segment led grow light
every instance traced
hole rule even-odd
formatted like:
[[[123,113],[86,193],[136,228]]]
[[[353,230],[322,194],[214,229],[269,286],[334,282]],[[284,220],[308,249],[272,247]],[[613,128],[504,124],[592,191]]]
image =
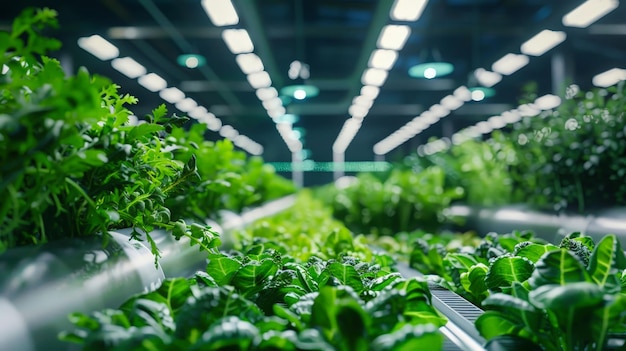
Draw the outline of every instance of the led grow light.
[[[234,25],[238,24],[239,20],[237,13],[235,9],[232,4],[231,0],[202,0],[201,4],[204,10],[211,21],[214,25],[219,27],[229,25]]]
[[[228,48],[233,54],[251,53],[254,49],[254,46],[250,37],[248,33],[245,29],[227,29],[222,32],[222,37]]]
[[[506,75],[510,75],[528,64],[529,60],[528,56],[520,54],[515,54],[509,53],[504,56],[500,59],[493,63],[492,70],[501,74]]]
[[[294,84],[296,85],[291,85],[283,87],[280,91],[281,95],[284,95],[292,97],[298,100],[301,100],[317,96],[319,93],[319,89],[315,86],[308,84]]]
[[[133,79],[146,74],[146,68],[137,62],[133,59],[129,57],[122,58],[117,58],[112,60],[111,63],[112,67],[129,78]]]
[[[172,104],[174,104],[184,99],[185,98],[185,94],[179,89],[175,87],[170,87],[159,91],[159,96],[166,101]]]
[[[587,27],[618,7],[620,2],[617,0],[588,0],[583,3],[567,14],[562,19],[563,25],[571,27],[585,28]]]
[[[381,69],[386,70],[390,70],[393,66],[397,59],[398,55],[397,51],[391,50],[381,49],[377,49],[372,52],[370,56],[369,63],[369,67]]]
[[[561,31],[553,31],[545,29],[528,40],[522,44],[520,48],[521,52],[527,55],[536,56],[540,56],[564,41],[566,38],[566,33]]]
[[[495,90],[491,88],[483,87],[472,87],[474,88],[470,88],[471,96],[472,100],[477,102],[493,96],[495,95]]]
[[[195,54],[185,54],[183,55],[179,55],[177,58],[177,63],[180,65],[191,69],[203,66],[206,62],[206,60],[203,56]]]
[[[422,78],[431,79],[436,78],[450,74],[454,71],[454,67],[451,63],[445,62],[429,62],[416,65],[411,67],[408,72],[411,77],[418,78]]]
[[[236,56],[236,61],[243,73],[246,74],[262,71],[264,70],[264,66],[262,61],[256,54],[252,53],[245,54],[240,54]]]
[[[115,58],[119,56],[119,49],[114,45],[99,35],[91,35],[93,36],[79,38],[77,42],[78,46],[95,56],[102,61],[106,61]]]
[[[167,87],[167,82],[162,78],[158,75],[154,73],[149,73],[138,78],[138,83],[147,89],[153,92],[157,92]]]
[[[363,85],[370,85],[379,87],[382,86],[387,78],[388,72],[385,70],[373,68],[370,68],[365,70],[362,76],[361,81]]]
[[[396,50],[398,51],[402,49],[408,38],[410,34],[410,27],[403,25],[386,25],[381,31],[378,38],[377,44],[378,48],[385,49]]]
[[[390,15],[391,19],[398,21],[417,21],[420,17],[422,13],[428,2],[428,0],[395,0],[391,10]]]

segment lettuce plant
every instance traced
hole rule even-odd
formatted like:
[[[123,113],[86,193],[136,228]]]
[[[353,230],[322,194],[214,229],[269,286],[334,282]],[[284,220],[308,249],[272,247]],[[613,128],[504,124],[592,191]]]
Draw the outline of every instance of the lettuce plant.
[[[578,252],[565,248],[549,249],[532,266],[510,266],[509,270],[488,272],[494,276],[510,282],[506,291],[492,293],[482,303],[488,310],[476,320],[476,326],[482,335],[493,342],[503,338],[520,338],[537,344],[544,350],[574,351],[605,350],[611,337],[622,337],[626,329],[624,309],[626,311],[626,296],[623,292],[623,278],[626,267],[626,258],[616,235],[607,235],[593,248],[586,264],[581,258],[582,249]],[[514,276],[519,279],[507,279]],[[583,241],[590,244],[588,240]]]
[[[329,250],[319,249],[321,257],[312,252],[305,261],[298,259],[296,242],[281,239],[279,231],[273,239],[260,237],[241,241],[230,251],[209,255],[206,272],[199,272],[192,278],[175,278],[166,280],[158,290],[132,297],[119,308],[95,312],[90,315],[75,314],[70,317],[76,328],[62,335],[63,340],[78,343],[85,350],[101,350],[114,348],[118,350],[337,350],[345,351],[429,349],[438,350],[442,348],[443,336],[437,329],[447,321],[433,308],[427,281],[419,278],[403,279],[393,268],[393,262],[387,254],[369,253],[370,262],[350,255],[354,246],[344,237],[345,245],[338,246],[331,241],[322,241],[333,248]],[[286,212],[305,212],[308,225],[314,216],[322,223],[330,219],[330,212],[307,211],[303,203]],[[275,226],[298,223],[272,222]],[[295,215],[284,215],[280,218],[293,219]],[[302,248],[308,248],[308,244],[302,241]],[[294,226],[296,232],[302,227]]]

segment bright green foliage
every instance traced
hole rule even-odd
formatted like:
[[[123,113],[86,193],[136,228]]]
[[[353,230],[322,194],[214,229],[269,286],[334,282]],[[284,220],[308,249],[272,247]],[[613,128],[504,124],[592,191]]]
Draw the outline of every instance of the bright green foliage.
[[[280,242],[293,256],[302,261],[306,261],[313,255],[326,259],[337,257],[340,253],[347,254],[367,261],[372,259],[371,251],[367,246],[364,238],[360,236],[354,237],[348,228],[340,221],[332,217],[330,209],[326,207],[318,200],[314,199],[310,190],[302,189],[298,194],[296,202],[290,211],[285,211],[273,217],[263,219],[251,225],[236,235],[240,241],[245,242],[254,238],[265,238],[275,242],[280,238]]]
[[[199,272],[191,279],[168,279],[157,291],[132,297],[118,310],[107,310],[88,315],[71,316],[77,330],[62,335],[63,339],[80,344],[83,350],[207,350],[330,350],[352,351],[409,349],[417,344],[434,351],[442,348],[443,336],[437,329],[447,321],[431,304],[431,296],[426,280],[419,278],[405,279],[392,269],[394,262],[389,255],[374,253],[349,234],[340,238],[335,234],[345,229],[304,192],[295,206],[276,217],[253,231],[262,230],[268,237],[246,238],[228,252],[209,254],[206,272]],[[317,247],[306,241],[282,240],[281,235],[300,231],[307,227]],[[315,234],[315,221],[331,233]],[[299,259],[302,249],[311,249],[304,260]],[[284,227],[288,224],[292,230],[283,228],[269,235],[273,228]],[[305,222],[298,226],[296,218]],[[340,226],[333,229],[331,223]]]
[[[461,199],[464,203],[481,206],[497,206],[511,203],[514,192],[514,185],[508,168],[517,162],[517,156],[514,145],[511,141],[501,138],[492,138],[485,141],[469,140],[450,148],[449,152],[420,157],[413,155],[407,157],[403,163],[418,172],[429,166],[436,165],[444,170],[447,184],[460,187],[465,190]],[[498,135],[499,131],[495,131],[493,135]]]
[[[477,319],[476,326],[483,336],[488,339],[513,336],[529,340],[547,350],[564,351],[603,350],[607,345],[607,340],[613,335],[622,335],[626,328],[626,316],[622,313],[626,307],[626,295],[621,292],[621,281],[626,264],[626,258],[616,235],[608,235],[596,244],[586,239],[582,240],[579,233],[573,233],[567,240],[582,243],[593,248],[587,264],[580,258],[580,253],[564,248],[547,250],[534,265],[534,269],[528,279],[512,280],[511,288],[506,293],[500,292],[493,293],[482,302],[489,310]],[[511,267],[504,276],[509,276],[512,272],[517,277],[526,275],[527,268]],[[488,274],[501,275],[492,265]],[[580,246],[576,246],[576,250],[580,250]]]
[[[291,181],[277,175],[272,167],[265,164],[260,157],[246,157],[245,153],[235,150],[232,142],[226,139],[215,142],[205,140],[206,124],[195,124],[188,129],[178,128],[173,128],[166,142],[171,142],[174,158],[184,163],[194,159],[199,177],[198,182],[188,183],[177,192],[177,196],[168,199],[167,204],[177,214],[191,216],[200,220],[215,216],[216,210],[227,209],[238,212],[247,207],[255,205],[290,194],[295,191],[295,187]]]
[[[56,27],[56,12],[48,9],[25,10],[15,21],[12,33],[0,32],[0,66],[5,67],[0,77],[0,196],[7,201],[0,202],[0,252],[13,246],[45,243],[52,239],[92,235],[120,228],[132,228],[132,238],[146,241],[158,259],[158,248],[149,233],[156,228],[169,230],[177,240],[184,236],[204,250],[213,251],[220,243],[216,233],[204,224],[187,224],[183,219],[215,217],[218,209],[236,209],[293,192],[294,188],[288,181],[278,176],[258,158],[246,159],[245,154],[234,151],[231,142],[211,143],[203,140],[204,125],[197,124],[189,130],[183,128],[189,118],[168,114],[164,104],[156,108],[138,124],[131,123],[131,112],[127,106],[138,103],[136,98],[119,92],[119,87],[102,77],[91,75],[83,67],[74,75],[65,74],[57,60],[42,55],[59,47],[59,42],[42,36],[40,32],[49,26]]]
[[[444,170],[434,165],[419,172],[395,168],[382,180],[372,174],[366,173],[357,175],[355,182],[342,189],[338,189],[331,185],[317,189],[317,196],[331,206],[335,217],[342,220],[348,228],[357,233],[369,234],[390,235],[400,232],[421,229],[433,232],[441,227],[444,220],[443,210],[447,208],[452,200],[460,198],[463,194],[462,188],[446,186]]]

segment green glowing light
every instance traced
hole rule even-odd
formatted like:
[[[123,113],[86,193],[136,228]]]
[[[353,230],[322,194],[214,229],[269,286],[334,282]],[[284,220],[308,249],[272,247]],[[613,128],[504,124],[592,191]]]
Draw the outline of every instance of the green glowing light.
[[[277,172],[290,172],[294,171],[313,172],[333,172],[337,171],[350,172],[385,172],[391,168],[391,163],[381,161],[361,162],[317,162],[310,160],[304,160],[306,161],[296,163],[288,162],[270,162],[269,164],[275,168]]]
[[[454,67],[451,63],[443,62],[431,62],[427,63],[419,64],[410,68],[408,72],[410,77],[419,78],[424,78],[431,79],[436,78],[450,74],[454,71]]]

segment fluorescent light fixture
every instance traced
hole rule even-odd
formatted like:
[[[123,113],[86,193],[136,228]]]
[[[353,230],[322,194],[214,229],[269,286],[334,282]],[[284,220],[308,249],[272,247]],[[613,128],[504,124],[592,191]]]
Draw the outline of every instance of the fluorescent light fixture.
[[[153,92],[157,92],[167,87],[167,82],[163,78],[158,75],[154,73],[149,73],[138,78],[138,83],[147,89]]]
[[[251,53],[254,49],[254,46],[250,37],[248,33],[245,29],[227,29],[222,32],[222,37],[228,48],[233,54]]]
[[[447,116],[450,112],[450,110],[440,104],[433,104],[429,109],[429,111],[433,113],[440,118]]]
[[[398,21],[417,21],[420,17],[424,9],[428,2],[428,0],[395,0],[395,1],[390,12],[391,19]]]
[[[232,139],[238,136],[240,134],[239,133],[235,128],[230,125],[224,125],[219,129],[219,134],[225,138]]]
[[[620,2],[617,0],[587,0],[576,8],[565,15],[562,19],[563,25],[571,27],[585,28],[587,27],[618,7]]]
[[[525,42],[521,45],[520,50],[523,54],[534,56],[540,56],[564,41],[566,38],[566,33],[562,31],[554,31],[545,29],[540,32]]]
[[[273,119],[276,119],[286,114],[286,110],[284,106],[281,106],[274,109],[270,110],[267,111],[268,115],[269,116]]]
[[[365,85],[361,88],[360,93],[362,96],[370,98],[372,100],[376,99],[379,93],[380,89],[379,87],[370,85]]]
[[[364,106],[356,105],[351,105],[349,108],[348,112],[350,116],[356,119],[362,119],[366,117],[369,112],[369,108]]]
[[[194,109],[198,106],[195,100],[192,99],[188,97],[182,100],[181,100],[175,104],[175,107],[179,110],[186,113]]]
[[[269,75],[266,71],[262,71],[253,73],[247,75],[247,79],[251,86],[256,89],[265,88],[270,87],[272,83],[271,79]]]
[[[282,101],[280,98],[276,97],[271,99],[265,100],[262,103],[263,107],[267,110],[272,110],[278,108],[282,106]]]
[[[201,4],[204,10],[211,21],[214,25],[219,27],[229,25],[234,25],[238,24],[239,20],[237,13],[235,9],[232,4],[231,0],[202,0]]]
[[[548,94],[538,98],[534,101],[534,105],[539,109],[543,110],[547,110],[552,109],[558,107],[561,103],[561,98],[558,96],[550,94]]]
[[[119,51],[117,47],[99,35],[93,35],[89,37],[82,37],[78,39],[78,46],[95,56],[102,61],[106,61],[115,58],[119,56]]]
[[[429,126],[439,121],[440,117],[439,115],[438,115],[434,112],[430,110],[426,110],[419,115],[420,119],[424,124]]]
[[[370,85],[379,87],[383,85],[387,77],[388,73],[386,70],[378,69],[374,68],[370,68],[365,70],[362,76],[361,81],[363,85]]]
[[[517,71],[523,67],[528,64],[529,60],[528,56],[521,54],[515,54],[509,53],[504,56],[500,59],[493,63],[492,70],[498,73],[505,75],[509,75]]]
[[[299,120],[299,116],[294,114],[284,114],[274,119],[275,124],[276,123],[284,123],[293,124],[298,122]]]
[[[511,111],[507,111],[503,112],[501,116],[506,123],[510,124],[518,122],[521,118],[522,117],[517,110],[509,110]]]
[[[203,123],[208,125],[214,121],[219,119],[212,113],[207,111],[207,112],[203,114],[199,114],[198,116],[191,116],[190,114],[191,117],[197,119],[199,123]],[[193,110],[192,111],[192,112],[196,110],[197,108]]]
[[[164,100],[170,103],[170,104],[174,104],[184,99],[185,98],[185,94],[179,89],[175,87],[170,87],[159,91],[159,96]]]
[[[458,98],[453,95],[449,95],[445,97],[440,101],[441,106],[442,106],[451,111],[455,110],[461,107],[464,103],[465,102]]]
[[[260,88],[256,90],[256,94],[259,100],[263,101],[266,100],[278,97],[278,91],[273,87],[269,87],[265,88]]]
[[[246,54],[240,54],[236,56],[236,61],[240,68],[244,74],[248,74],[264,70],[264,66],[261,59],[257,55],[253,53]]]
[[[469,89],[465,86],[461,86],[454,90],[453,95],[454,96],[461,100],[465,102],[467,102],[471,100],[471,93]]]
[[[206,120],[207,128],[208,129],[213,131],[217,131],[221,128],[222,124],[221,120],[217,118],[213,119],[211,119],[207,121]]]
[[[354,105],[361,106],[365,107],[369,109],[373,105],[373,101],[371,98],[364,96],[360,95],[353,98],[352,103]]]
[[[506,126],[507,124],[505,120],[500,116],[493,116],[489,118],[488,119],[487,121],[494,130],[496,129],[500,129]]]
[[[481,134],[485,134],[490,133],[493,129],[492,125],[488,122],[486,121],[482,121],[478,123],[475,126],[477,129]]]
[[[519,106],[517,109],[521,116],[529,117],[530,116],[535,116],[539,114],[541,111],[533,104],[527,103]]]
[[[133,79],[146,74],[146,68],[137,62],[133,59],[129,57],[125,57],[123,58],[117,58],[112,60],[111,63],[112,67],[123,74],[129,78]]]
[[[370,56],[369,63],[369,67],[381,69],[386,70],[390,70],[393,66],[398,56],[397,51],[391,50],[382,49],[374,50]]]
[[[187,112],[189,116],[189,117],[193,118],[197,120],[201,118],[202,118],[208,114],[208,110],[203,106],[198,106],[194,108]]]
[[[406,42],[409,36],[411,31],[409,26],[403,25],[386,25],[381,31],[378,38],[377,43],[378,48],[394,50],[398,51],[402,49]]]
[[[492,87],[498,83],[502,80],[502,75],[499,73],[486,70],[483,68],[479,68],[474,71],[474,75],[479,84],[485,87]]]
[[[614,85],[623,80],[626,80],[626,69],[614,68],[599,74],[593,77],[592,80],[593,85],[600,87],[608,87]]]

